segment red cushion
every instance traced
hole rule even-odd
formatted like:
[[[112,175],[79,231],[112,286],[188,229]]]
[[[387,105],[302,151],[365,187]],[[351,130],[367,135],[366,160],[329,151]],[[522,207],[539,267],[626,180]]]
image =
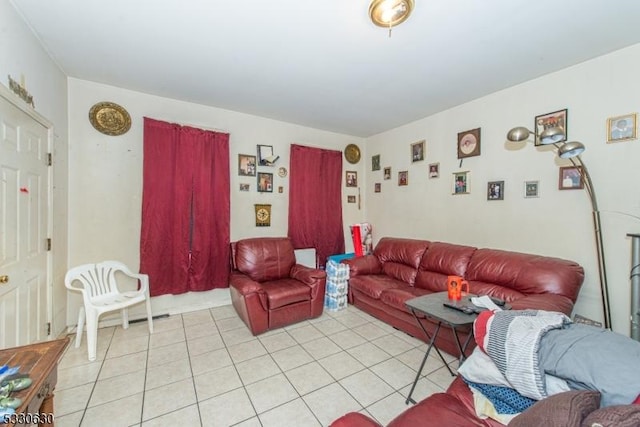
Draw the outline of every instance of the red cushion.
[[[294,279],[284,279],[276,281],[262,283],[262,287],[266,294],[268,299],[269,309],[275,309],[294,303],[304,301],[309,301],[311,298],[311,287],[308,286]]]
[[[407,287],[407,284],[384,275],[366,275],[364,276],[355,276],[349,280],[349,285],[351,288],[359,291],[374,299],[379,299],[382,292],[386,290],[402,287]]]

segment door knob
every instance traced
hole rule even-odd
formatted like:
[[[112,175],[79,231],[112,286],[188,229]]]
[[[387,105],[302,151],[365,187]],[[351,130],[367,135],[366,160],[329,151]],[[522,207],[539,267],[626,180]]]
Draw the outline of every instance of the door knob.
[[[1,275],[0,278],[0,284],[5,284],[9,282],[9,276],[7,275]]]

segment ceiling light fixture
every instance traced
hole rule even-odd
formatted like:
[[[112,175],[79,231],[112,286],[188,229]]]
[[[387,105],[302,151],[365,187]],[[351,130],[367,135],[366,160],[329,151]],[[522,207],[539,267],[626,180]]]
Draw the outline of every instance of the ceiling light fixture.
[[[414,0],[372,0],[369,9],[369,14],[370,18],[374,24],[381,27],[385,27],[389,29],[389,38],[391,35],[391,29],[405,21],[410,15],[414,7]]]

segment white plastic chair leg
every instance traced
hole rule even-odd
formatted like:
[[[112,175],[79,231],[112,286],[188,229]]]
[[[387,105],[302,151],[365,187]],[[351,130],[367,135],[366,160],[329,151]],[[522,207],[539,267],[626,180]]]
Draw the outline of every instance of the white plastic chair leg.
[[[150,299],[148,295],[146,301],[145,299],[146,304],[147,314],[149,333],[153,333],[153,320],[151,308]]]
[[[85,320],[85,311],[84,307],[80,307],[79,311],[77,328],[75,344],[75,348],[79,348],[80,346],[83,332]]]
[[[98,318],[97,313],[93,312],[91,313],[87,313],[86,324],[87,322],[87,338],[88,360],[92,361],[96,360],[97,344],[97,330]]]
[[[121,311],[122,321],[122,325],[123,329],[128,329],[129,325],[128,312],[128,308],[123,308]]]

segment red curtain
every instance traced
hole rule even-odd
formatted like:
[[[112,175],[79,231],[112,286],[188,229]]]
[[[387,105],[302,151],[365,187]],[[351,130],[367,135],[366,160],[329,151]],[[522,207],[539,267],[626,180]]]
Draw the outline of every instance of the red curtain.
[[[342,193],[342,155],[340,151],[321,149],[292,144],[290,154],[290,183],[288,229],[288,234],[295,248],[315,247],[321,264],[324,265],[328,256],[344,253],[344,240],[341,197]]]
[[[178,294],[190,291],[201,291],[228,286],[230,227],[229,154],[229,135],[144,118],[143,190],[140,253],[141,260],[140,271],[150,276],[150,295]]]

